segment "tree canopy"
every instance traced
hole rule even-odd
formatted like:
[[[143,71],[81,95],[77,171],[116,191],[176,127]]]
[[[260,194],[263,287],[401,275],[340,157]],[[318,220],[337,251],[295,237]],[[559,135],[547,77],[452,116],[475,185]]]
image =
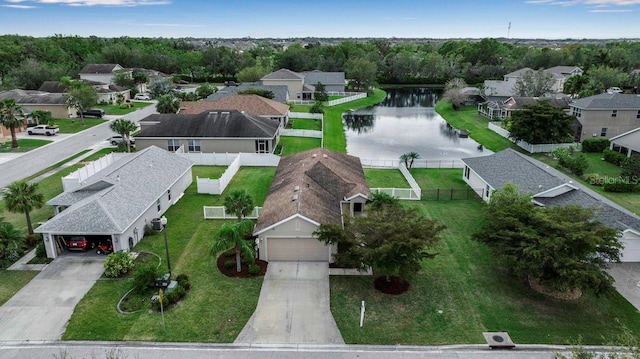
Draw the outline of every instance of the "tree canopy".
[[[8,211],[16,213],[21,213],[25,214],[27,224],[28,234],[33,236],[33,228],[30,215],[30,212],[35,209],[40,208],[44,205],[45,200],[43,194],[38,191],[38,183],[28,183],[24,181],[19,181],[11,184],[7,187],[4,193],[4,199],[5,205]]]
[[[573,142],[573,125],[575,121],[575,117],[567,114],[560,108],[552,106],[547,100],[542,100],[530,105],[525,105],[523,110],[513,111],[510,121],[510,132],[512,137],[518,140],[523,140],[531,144],[541,144]]]
[[[535,72],[530,70],[525,72],[517,79],[513,89],[517,96],[532,97],[542,97],[551,92],[551,90],[555,80],[552,74],[541,69]]]

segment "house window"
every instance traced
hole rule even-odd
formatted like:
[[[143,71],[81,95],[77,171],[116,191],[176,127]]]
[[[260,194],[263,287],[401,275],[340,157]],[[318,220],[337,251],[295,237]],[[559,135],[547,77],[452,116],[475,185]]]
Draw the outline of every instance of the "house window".
[[[171,201],[171,192],[170,188],[167,192],[168,200],[169,201]]]
[[[159,213],[161,210],[161,202],[159,198],[157,201],[157,209]]]
[[[485,191],[486,193],[486,197],[489,198],[491,193],[491,191],[490,193],[491,189],[489,185],[486,185]]]
[[[255,144],[256,153],[269,153],[268,147],[268,140],[257,140],[256,139]]]
[[[299,99],[301,98],[301,93],[297,93],[296,97]]]
[[[360,202],[354,202],[353,205],[353,210],[354,214],[359,214],[363,212],[363,204]]]
[[[617,117],[617,110],[612,110],[611,117]]]
[[[600,137],[601,135],[601,137],[605,137],[607,134],[607,128],[602,128],[601,131]]]
[[[174,152],[178,150],[180,146],[180,141],[176,139],[170,139],[166,141],[168,145],[167,150],[170,152]]]
[[[465,166],[464,173],[464,177],[467,179],[469,179],[470,170],[468,166]]]
[[[200,141],[199,139],[192,139],[188,140],[188,151],[191,152],[201,152],[201,148]]]
[[[576,116],[577,117],[581,117],[582,113],[582,109],[576,107],[572,107],[572,115]]]

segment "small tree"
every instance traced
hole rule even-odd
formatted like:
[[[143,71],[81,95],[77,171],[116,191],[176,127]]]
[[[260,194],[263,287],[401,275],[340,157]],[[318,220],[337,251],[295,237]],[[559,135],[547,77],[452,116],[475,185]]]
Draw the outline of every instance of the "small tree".
[[[14,213],[24,213],[26,218],[27,226],[29,235],[34,235],[30,214],[32,210],[40,208],[45,204],[44,195],[38,192],[38,183],[30,183],[23,181],[19,181],[11,184],[7,187],[4,193],[4,199],[7,210]]]
[[[236,267],[237,272],[241,272],[241,257],[243,255],[250,260],[253,265],[255,258],[254,243],[252,239],[252,233],[254,226],[253,221],[245,219],[238,222],[225,222],[220,228],[214,239],[214,243],[211,250],[211,255],[216,255],[221,252],[233,249],[235,253]]]
[[[400,160],[404,162],[405,166],[409,169],[412,168],[414,161],[420,157],[420,155],[416,152],[412,151],[404,154],[400,156]]]
[[[49,124],[53,123],[53,117],[50,111],[36,110],[29,113],[29,117],[33,118],[35,120],[36,124]]]
[[[110,124],[110,129],[115,132],[121,135],[126,146],[128,152],[130,152],[130,134],[137,129],[137,125],[133,122],[129,120],[124,119],[120,118],[122,119],[117,119]]]
[[[96,90],[90,85],[84,82],[76,81],[74,86],[69,90],[67,100],[67,105],[70,107],[75,108],[80,116],[82,125],[84,126],[84,117],[83,112],[88,109],[96,105],[98,100],[98,96]]]
[[[207,83],[200,85],[195,91],[196,94],[199,99],[204,99],[206,98],[217,91],[217,87],[214,86]]]
[[[443,99],[451,103],[454,110],[458,110],[461,106],[464,101],[463,95],[461,93],[461,89],[467,86],[466,82],[460,78],[453,78],[445,83],[445,91],[443,95]]]
[[[15,99],[11,98],[5,98],[0,104],[0,125],[4,126],[10,130],[12,141],[12,148],[18,148],[19,146],[17,139],[16,133],[16,129],[21,127],[23,122],[23,117],[22,106],[16,104]]]
[[[244,190],[237,190],[232,192],[227,196],[225,197],[224,204],[225,209],[227,213],[232,213],[236,215],[239,222],[244,217],[252,213],[254,209],[254,203],[252,197]]]
[[[544,100],[530,105],[525,105],[523,110],[514,111],[511,117],[511,123],[510,132],[512,137],[517,140],[523,140],[531,144],[563,143],[573,138],[572,134],[575,117],[568,115],[560,108],[554,107],[548,101]]]
[[[388,206],[401,206],[398,198],[388,194],[384,192],[375,192],[371,194],[371,201],[368,207],[373,210],[379,210],[383,208],[381,207]]]
[[[20,231],[15,228],[12,224],[8,222],[4,222],[2,218],[0,218],[0,260],[4,258],[8,252],[17,250],[24,239],[24,234]]]
[[[159,97],[158,102],[156,106],[157,111],[162,114],[176,114],[180,107],[180,100],[172,95],[167,94]]]
[[[521,77],[517,79],[513,89],[517,96],[536,97],[540,97],[544,96],[551,91],[554,81],[553,75],[541,69],[535,72],[531,70],[526,71]]]
[[[316,101],[318,101],[323,102],[328,100],[328,95],[326,90],[325,85],[320,82],[319,82],[315,84],[315,88],[314,97]]]

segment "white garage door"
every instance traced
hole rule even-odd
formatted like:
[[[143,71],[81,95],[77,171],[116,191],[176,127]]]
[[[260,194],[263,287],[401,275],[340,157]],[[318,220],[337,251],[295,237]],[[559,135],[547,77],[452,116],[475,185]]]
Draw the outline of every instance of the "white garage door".
[[[621,241],[625,246],[622,251],[621,262],[640,262],[640,239],[628,238],[623,238]]]
[[[329,261],[329,248],[321,242],[314,238],[267,238],[267,261]]]

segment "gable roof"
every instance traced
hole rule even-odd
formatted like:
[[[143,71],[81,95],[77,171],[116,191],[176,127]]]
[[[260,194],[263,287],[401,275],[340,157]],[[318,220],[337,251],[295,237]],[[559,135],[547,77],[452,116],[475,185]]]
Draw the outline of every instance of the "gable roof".
[[[636,136],[640,133],[637,132],[640,131],[640,127],[635,129],[634,129],[621,134],[610,138],[610,141],[612,141],[626,137],[631,135]]]
[[[69,207],[34,230],[39,233],[68,234],[121,234],[128,228],[174,184],[179,179],[192,167],[192,161],[172,153],[152,146],[136,153],[120,156],[105,168],[87,179],[87,183],[71,191],[65,192],[46,203],[50,205],[69,205]]]
[[[506,74],[505,73],[504,77],[519,77],[523,75],[527,72],[530,71],[535,72],[533,69],[526,67]]]
[[[67,89],[66,88],[61,86],[61,82],[59,81],[44,81],[43,83],[38,90],[39,91],[47,92],[52,93],[66,93]]]
[[[284,220],[296,215],[302,216],[321,224],[329,223],[342,224],[341,201],[358,194],[369,196],[369,188],[365,178],[360,159],[356,157],[331,151],[325,149],[317,148],[289,156],[283,157],[279,163],[260,216],[257,221],[254,233],[258,233]]]
[[[197,114],[152,114],[141,121],[159,122],[142,130],[135,138],[143,138],[166,137],[177,138],[263,138],[270,139],[275,136],[279,128],[279,122],[275,120],[237,111],[221,111],[207,111]]]
[[[304,76],[304,84],[313,85],[317,84],[319,82],[325,85],[340,85],[344,86],[345,82],[345,72],[325,72],[317,70],[312,71],[308,71],[300,73]]]
[[[537,103],[541,101],[546,101],[552,106],[558,108],[565,109],[569,107],[569,102],[568,97],[557,98],[549,97],[527,97],[513,96],[505,100],[500,105],[501,109],[502,108],[513,110],[519,110],[524,109],[524,106],[528,105],[532,105]]]
[[[289,110],[289,105],[282,103],[253,94],[240,95],[234,94],[215,101],[203,100],[205,101],[186,101],[181,103],[179,113],[184,114],[195,114],[212,110],[236,110],[260,116],[286,116]]]
[[[582,69],[578,67],[574,66],[555,66],[545,70],[545,72],[552,73],[555,77],[559,78],[574,76],[574,72],[582,72]]]
[[[110,74],[117,70],[123,68],[118,64],[86,64],[79,73],[84,74]]]
[[[239,86],[234,86],[226,87],[207,97],[207,100],[214,101],[224,98],[228,96],[237,94],[239,92],[251,89],[265,90],[270,91],[274,94],[273,100],[279,102],[284,103],[289,100],[288,95],[288,89],[286,85],[264,85],[257,83],[244,83]]]
[[[596,110],[611,110],[615,109],[626,110],[640,110],[640,95],[616,93],[604,93],[579,99],[572,102],[571,106],[583,109]]]
[[[260,79],[262,80],[303,80],[304,76],[300,74],[290,70],[282,68],[276,71],[266,75],[265,76]]]
[[[3,100],[7,98],[11,98],[15,99],[16,104],[22,105],[26,104],[43,105],[62,105],[66,106],[66,95],[64,94],[43,92],[39,91],[30,91],[17,89],[1,92],[0,93],[0,100]]]

